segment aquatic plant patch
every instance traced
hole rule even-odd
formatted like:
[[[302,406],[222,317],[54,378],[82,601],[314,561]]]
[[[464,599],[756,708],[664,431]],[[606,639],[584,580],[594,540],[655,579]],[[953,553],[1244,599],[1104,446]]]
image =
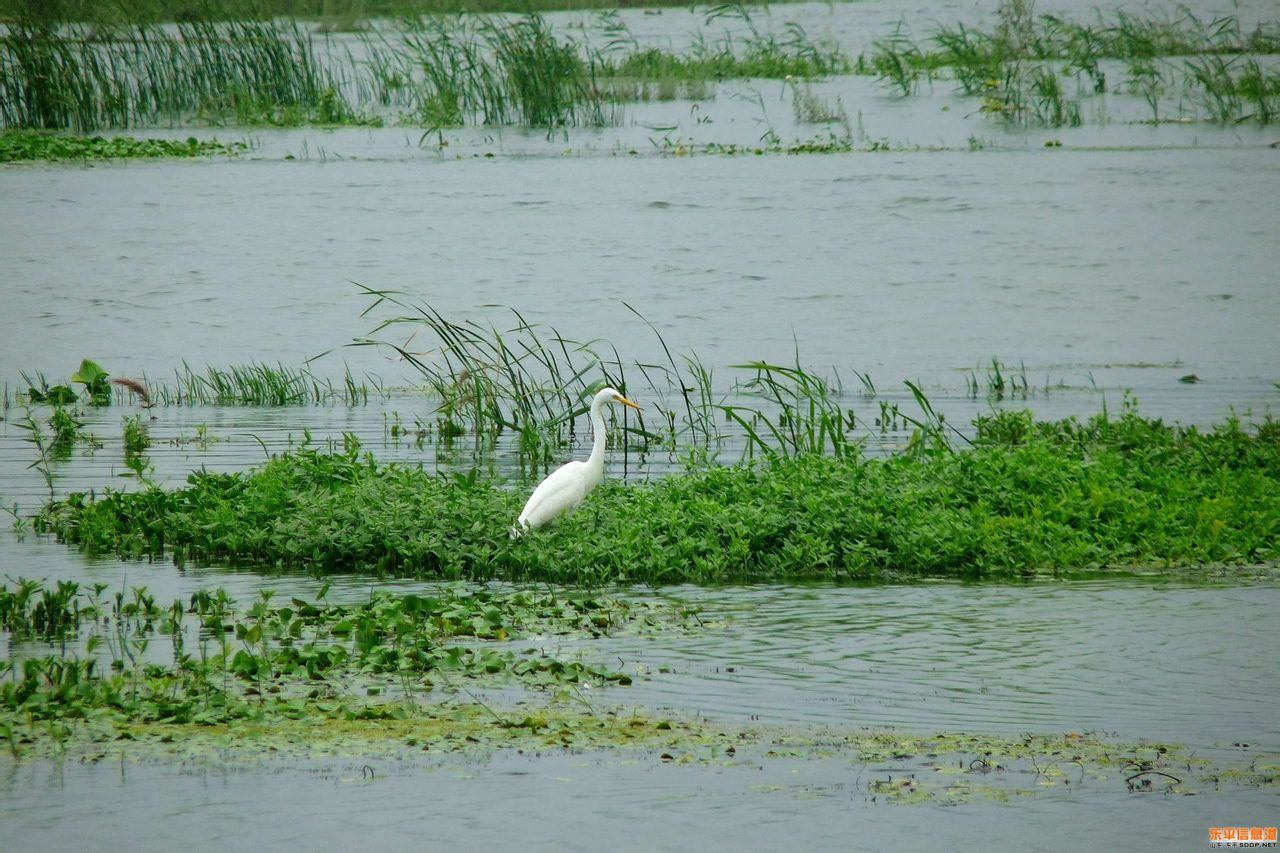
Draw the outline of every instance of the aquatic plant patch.
[[[958,732],[923,734],[889,730],[862,729],[854,731],[829,730],[818,733],[783,733],[772,738],[766,755],[776,760],[790,759],[802,769],[805,762],[845,757],[862,765],[867,779],[863,793],[870,801],[898,805],[956,805],[977,800],[1007,801],[1051,790],[1101,789],[1126,794],[1194,795],[1201,791],[1220,789],[1225,779],[1233,787],[1273,787],[1280,784],[1280,756],[1267,753],[1252,755],[1241,749],[1202,751],[1174,743],[1121,741],[1090,732],[1007,736]]]
[[[390,737],[398,747],[443,750],[482,745],[566,746],[665,737],[672,724],[597,712],[583,692],[603,685],[632,683],[630,675],[512,644],[520,637],[597,638],[607,634],[707,630],[694,608],[675,603],[630,601],[588,593],[439,588],[416,593],[372,592],[366,600],[344,604],[327,602],[326,585],[312,602],[295,597],[277,606],[268,590],[241,607],[221,589],[196,591],[189,600],[162,607],[145,588],[120,589],[18,579],[0,586],[0,631],[5,634],[11,658],[0,662],[0,737],[12,756],[62,754],[69,748],[124,741],[172,744],[187,750],[226,737],[295,748],[339,749],[373,735],[357,731],[365,723],[378,730],[381,749]],[[586,707],[590,715],[521,702],[498,709],[473,692],[514,687]],[[60,653],[28,654],[55,642]]]
[[[1280,782],[1280,755],[1255,751],[1201,750],[1173,743],[1122,741],[1088,733],[1006,736],[950,732],[922,734],[872,729],[804,729],[775,726],[737,727],[625,708],[588,709],[559,702],[547,704],[520,703],[503,709],[471,702],[373,704],[349,699],[337,702],[267,703],[279,711],[203,725],[131,720],[112,707],[81,717],[43,722],[0,712],[0,765],[38,758],[95,763],[104,760],[217,761],[219,768],[261,768],[264,753],[277,762],[359,758],[363,779],[377,778],[385,761],[421,761],[446,766],[460,758],[509,751],[534,755],[570,751],[580,760],[612,760],[621,753],[665,773],[710,766],[751,775],[753,797],[849,797],[849,773],[855,773],[857,795],[867,802],[898,806],[933,804],[956,806],[975,801],[1008,801],[1066,789],[1116,795],[1190,796],[1201,792],[1277,786]]]
[[[602,485],[578,511],[537,534],[512,541],[506,534],[526,495],[478,478],[434,476],[418,468],[380,464],[351,445],[340,455],[304,449],[277,457],[256,471],[234,474],[194,473],[184,489],[76,494],[46,505],[34,526],[90,553],[273,566],[322,572],[357,571],[446,579],[542,579],[583,584],[633,581],[666,583],[813,578],[842,579],[918,576],[1012,577],[1095,568],[1167,568],[1214,564],[1250,565],[1280,560],[1280,427],[1270,419],[1250,429],[1233,419],[1210,431],[1172,427],[1127,409],[1121,416],[1036,423],[1024,412],[978,419],[973,449],[957,452],[940,443],[918,443],[911,454],[875,459],[804,452],[731,467],[702,467],[637,486]]]

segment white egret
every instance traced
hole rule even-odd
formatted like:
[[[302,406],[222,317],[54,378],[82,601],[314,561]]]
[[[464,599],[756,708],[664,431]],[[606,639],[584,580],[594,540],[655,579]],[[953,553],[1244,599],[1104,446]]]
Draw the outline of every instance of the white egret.
[[[602,410],[606,404],[617,403],[639,410],[639,406],[614,388],[604,388],[595,395],[590,408],[590,416],[593,432],[593,448],[586,461],[569,461],[553,472],[536,487],[511,531],[513,537],[546,524],[559,516],[574,510],[590,490],[603,480],[606,433]]]

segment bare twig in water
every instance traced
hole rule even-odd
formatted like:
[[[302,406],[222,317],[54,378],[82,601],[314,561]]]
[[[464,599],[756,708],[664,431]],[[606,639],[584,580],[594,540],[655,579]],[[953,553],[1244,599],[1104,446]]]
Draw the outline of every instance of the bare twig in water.
[[[1175,776],[1161,771],[1148,769],[1149,770],[1143,770],[1126,778],[1126,782],[1131,790],[1138,786],[1134,785],[1134,780],[1150,775],[1155,775],[1164,777],[1170,780],[1175,784],[1181,784],[1182,780]],[[1149,785],[1151,780],[1143,780],[1143,785]]]

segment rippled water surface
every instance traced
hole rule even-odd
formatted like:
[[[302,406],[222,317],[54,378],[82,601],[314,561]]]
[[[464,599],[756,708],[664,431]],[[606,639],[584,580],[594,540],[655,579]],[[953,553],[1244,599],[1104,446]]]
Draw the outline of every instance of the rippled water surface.
[[[1248,403],[1271,397],[1280,301],[1274,278],[1274,199],[1280,196],[1280,158],[1267,149],[1156,151],[915,152],[849,156],[634,159],[623,156],[448,161],[167,163],[2,170],[0,275],[8,302],[0,326],[10,382],[21,368],[63,375],[89,352],[118,374],[165,378],[185,360],[198,367],[267,358],[293,365],[365,334],[372,326],[350,281],[406,291],[452,317],[513,324],[507,305],[580,341],[603,336],[630,357],[662,358],[652,331],[622,306],[624,300],[655,322],[675,352],[696,352],[713,368],[751,359],[789,360],[798,344],[805,363],[867,372],[884,388],[907,378],[963,389],[963,371],[999,358],[1024,365],[1033,384],[1127,387],[1158,393],[1193,371],[1205,382],[1183,398]],[[345,349],[312,366],[341,376],[343,361],[401,383],[410,372],[369,350]]]

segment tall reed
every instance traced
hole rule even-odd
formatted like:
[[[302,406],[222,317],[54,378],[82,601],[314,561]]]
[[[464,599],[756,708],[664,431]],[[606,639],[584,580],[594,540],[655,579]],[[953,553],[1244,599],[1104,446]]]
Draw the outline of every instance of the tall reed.
[[[839,380],[802,366],[798,352],[791,366],[758,361],[735,365],[727,387],[718,387],[713,373],[695,354],[676,356],[658,330],[629,305],[623,305],[652,328],[662,351],[662,359],[627,362],[605,341],[572,341],[553,328],[531,324],[512,308],[513,328],[503,330],[474,321],[453,322],[429,305],[415,304],[399,293],[360,286],[371,301],[364,316],[387,313],[368,334],[351,344],[389,349],[421,374],[433,399],[434,434],[442,441],[470,440],[479,451],[491,449],[501,434],[515,434],[522,463],[538,469],[563,459],[563,444],[585,433],[586,398],[599,386],[613,385],[641,402],[644,409],[635,422],[624,421],[609,433],[621,439],[626,449],[680,451],[694,464],[711,460],[726,446],[742,447],[744,456],[778,459],[809,455],[857,456],[869,431],[858,421]],[[921,409],[920,418],[899,417],[929,434],[945,433],[922,391],[911,389]],[[860,374],[861,396],[876,393],[869,377]]]
[[[289,107],[318,112],[319,119],[341,120],[354,112],[339,93],[338,78],[317,59],[311,36],[294,23],[246,21],[217,22],[197,20],[179,23],[174,31],[145,24],[101,34],[79,25],[52,27],[17,21],[0,40],[0,120],[4,125],[85,131],[106,127],[125,127],[202,116],[241,115]]]

